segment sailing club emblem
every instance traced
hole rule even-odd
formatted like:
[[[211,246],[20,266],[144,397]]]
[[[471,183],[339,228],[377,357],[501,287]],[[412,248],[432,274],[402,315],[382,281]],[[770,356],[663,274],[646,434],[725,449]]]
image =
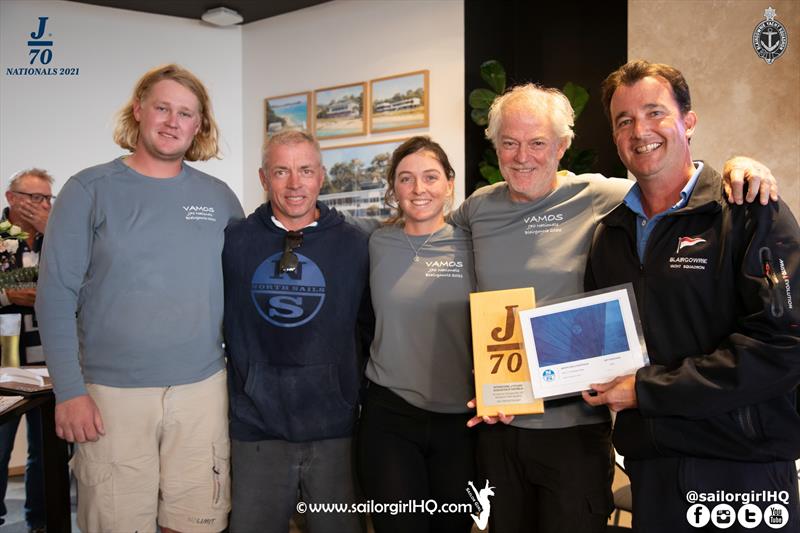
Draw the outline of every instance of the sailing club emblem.
[[[760,22],[754,30],[752,40],[754,49],[758,56],[764,60],[767,64],[771,64],[784,53],[788,45],[788,36],[785,28],[779,21],[775,20],[776,14],[776,10],[770,6],[764,12],[765,19]]]

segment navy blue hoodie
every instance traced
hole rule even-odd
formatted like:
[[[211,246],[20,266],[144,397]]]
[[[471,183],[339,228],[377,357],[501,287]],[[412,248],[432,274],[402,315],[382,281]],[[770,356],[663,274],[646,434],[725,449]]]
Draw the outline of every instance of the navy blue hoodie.
[[[348,222],[335,210],[318,203],[320,213],[317,226],[303,229],[302,245],[293,251],[301,262],[296,272],[280,274],[278,263],[283,252],[286,231],[273,224],[271,206],[267,202],[244,220],[233,223],[228,227],[222,256],[225,287],[224,331],[228,361],[230,406],[230,434],[233,439],[248,441],[276,439],[299,442],[351,436],[356,416],[363,357],[367,354],[373,324],[368,285],[369,276],[368,235]]]

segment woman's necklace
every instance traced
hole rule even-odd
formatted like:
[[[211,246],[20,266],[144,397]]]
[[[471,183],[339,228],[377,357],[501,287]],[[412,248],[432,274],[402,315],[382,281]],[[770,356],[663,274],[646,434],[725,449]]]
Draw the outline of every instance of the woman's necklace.
[[[420,247],[415,249],[408,234],[403,231],[404,236],[405,235],[409,245],[414,253],[414,261],[419,263],[420,259],[419,254],[422,249],[426,246],[431,238],[435,232],[430,233],[426,239]]]

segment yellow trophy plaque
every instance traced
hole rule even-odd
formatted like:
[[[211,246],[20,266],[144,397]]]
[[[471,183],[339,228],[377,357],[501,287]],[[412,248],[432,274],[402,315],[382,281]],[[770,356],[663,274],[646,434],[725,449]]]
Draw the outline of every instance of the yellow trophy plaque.
[[[477,416],[495,416],[500,412],[506,415],[517,414],[540,414],[544,412],[544,401],[534,399],[521,328],[516,311],[535,308],[535,296],[533,287],[516,289],[470,293],[470,301],[477,411]]]

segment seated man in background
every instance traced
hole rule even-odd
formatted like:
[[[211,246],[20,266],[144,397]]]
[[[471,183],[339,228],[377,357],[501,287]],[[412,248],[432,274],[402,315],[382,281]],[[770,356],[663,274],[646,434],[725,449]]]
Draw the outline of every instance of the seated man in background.
[[[37,168],[19,171],[10,181],[6,197],[8,204],[1,219],[20,228],[28,237],[22,240],[8,239],[0,243],[1,270],[7,271],[19,268],[38,266],[39,256],[53,198],[52,191],[53,178],[45,171]],[[25,519],[28,529],[32,532],[44,531],[46,520],[44,493],[43,450],[41,419],[41,408],[36,408],[26,412],[28,451],[25,472]],[[36,288],[0,290],[0,314],[20,314],[22,318],[19,337],[19,361],[2,361],[3,366],[16,365],[44,364],[44,359],[36,319],[33,307],[36,299]],[[19,415],[0,425],[0,525],[7,511],[4,501],[8,479],[8,467],[20,419]]]
[[[738,206],[726,202],[720,175],[705,162],[691,159],[690,142],[697,122],[686,81],[679,71],[668,65],[633,60],[610,75],[603,84],[603,100],[619,155],[637,181],[621,205],[603,218],[594,235],[585,277],[587,291],[632,281],[651,365],[593,388],[596,393],[583,392],[584,401],[593,406],[607,405],[618,413],[612,438],[631,478],[634,530],[649,532],[693,531],[709,522],[752,528],[757,518],[788,531],[799,531],[800,517],[795,459],[800,455],[800,420],[796,405],[796,389],[800,380],[800,312],[794,305],[800,298],[800,229],[784,202]],[[722,493],[737,495],[786,495],[780,499],[753,499],[754,508],[744,508],[745,500],[734,501],[732,509],[717,515],[716,502],[692,508],[694,495]]]

